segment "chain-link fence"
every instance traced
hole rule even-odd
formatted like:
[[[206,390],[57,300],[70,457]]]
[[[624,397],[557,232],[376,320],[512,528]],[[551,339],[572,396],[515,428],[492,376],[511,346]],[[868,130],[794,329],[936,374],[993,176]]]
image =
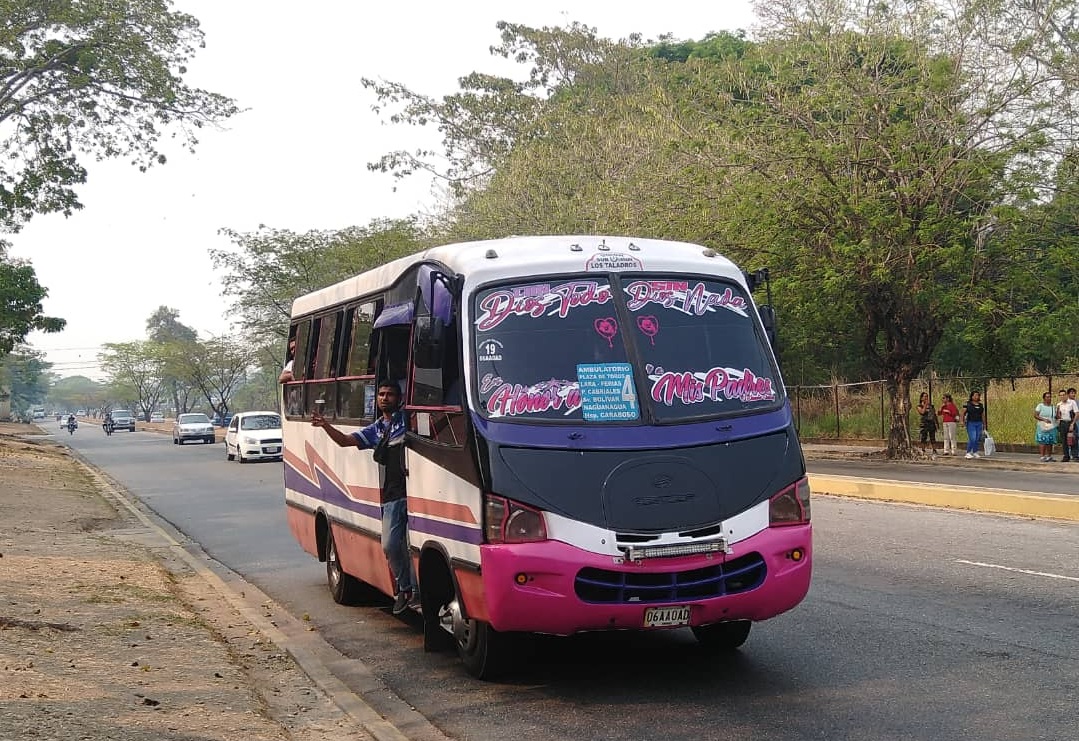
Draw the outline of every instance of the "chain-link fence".
[[[916,436],[919,425],[916,409],[921,392],[928,392],[935,409],[939,410],[945,393],[950,393],[960,411],[973,391],[980,392],[986,412],[986,426],[998,444],[1033,444],[1035,430],[1034,407],[1039,403],[1043,392],[1050,390],[1054,406],[1058,401],[1059,389],[1079,388],[1079,372],[1058,375],[1027,375],[1004,378],[923,376],[911,381],[909,430]],[[799,435],[804,439],[852,439],[881,440],[887,438],[891,409],[884,380],[853,383],[835,383],[828,385],[796,385],[787,387]]]

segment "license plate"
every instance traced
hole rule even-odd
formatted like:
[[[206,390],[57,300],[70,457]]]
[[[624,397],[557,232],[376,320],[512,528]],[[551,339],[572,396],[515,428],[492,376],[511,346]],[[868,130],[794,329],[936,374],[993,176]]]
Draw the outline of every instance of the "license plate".
[[[263,452],[270,453],[276,453],[280,452],[280,447],[278,446],[275,446],[271,447],[266,447]]]
[[[665,607],[649,608],[645,610],[643,623],[644,627],[668,627],[688,625],[690,618],[690,606],[675,606],[673,607]]]

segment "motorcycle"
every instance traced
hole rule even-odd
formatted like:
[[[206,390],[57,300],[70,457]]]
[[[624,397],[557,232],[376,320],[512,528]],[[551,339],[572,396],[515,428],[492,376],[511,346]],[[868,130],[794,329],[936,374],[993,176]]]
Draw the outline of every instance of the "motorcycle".
[[[78,428],[78,422],[73,420],[68,422],[67,427],[70,435],[73,435],[74,431]]]
[[[110,420],[111,421],[104,422],[102,426],[107,436],[112,436],[114,429],[114,423]]]

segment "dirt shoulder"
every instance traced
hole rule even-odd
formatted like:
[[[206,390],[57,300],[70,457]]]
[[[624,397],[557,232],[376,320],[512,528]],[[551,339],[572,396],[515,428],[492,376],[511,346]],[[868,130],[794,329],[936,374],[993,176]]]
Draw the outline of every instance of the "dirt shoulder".
[[[267,639],[198,575],[166,567],[153,550],[153,535],[129,512],[117,510],[101,492],[101,484],[61,446],[42,438],[23,437],[38,430],[24,425],[0,424],[0,738],[166,740],[183,741],[229,739],[320,741],[369,738],[323,694],[287,654]]]

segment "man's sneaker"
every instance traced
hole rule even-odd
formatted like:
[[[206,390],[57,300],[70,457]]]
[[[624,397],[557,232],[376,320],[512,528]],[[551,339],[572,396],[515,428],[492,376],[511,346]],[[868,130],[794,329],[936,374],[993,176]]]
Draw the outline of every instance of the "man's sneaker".
[[[392,609],[392,614],[397,615],[403,613],[408,608],[412,593],[411,591],[402,591],[397,593]]]
[[[407,608],[415,610],[419,610],[421,607],[420,595],[419,595],[418,591],[413,591],[411,596],[407,603]]]
[[[1047,458],[1047,462],[1054,462],[1057,460],[1053,457],[1051,456]]]
[[[970,453],[969,452],[965,454],[965,458],[968,459],[973,459],[974,457],[975,456]]]
[[[974,452],[973,454],[973,458],[979,458],[981,457],[979,453],[978,452]]]

